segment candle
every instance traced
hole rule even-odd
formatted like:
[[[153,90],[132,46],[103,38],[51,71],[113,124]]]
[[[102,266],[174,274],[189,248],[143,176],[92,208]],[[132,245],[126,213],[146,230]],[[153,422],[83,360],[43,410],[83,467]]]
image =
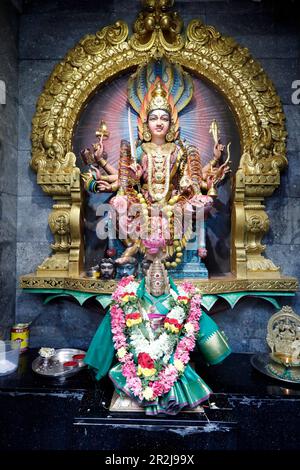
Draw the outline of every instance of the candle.
[[[284,353],[275,352],[274,355],[275,361],[277,358],[277,360],[283,364],[283,365],[288,366],[293,363],[292,356]]]

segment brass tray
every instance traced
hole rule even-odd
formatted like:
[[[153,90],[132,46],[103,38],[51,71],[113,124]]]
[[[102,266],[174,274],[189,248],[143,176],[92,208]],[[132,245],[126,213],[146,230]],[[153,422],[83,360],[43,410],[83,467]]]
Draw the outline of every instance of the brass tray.
[[[300,366],[290,367],[292,366],[287,367],[272,360],[268,353],[259,353],[251,356],[251,362],[252,366],[262,373],[268,376],[285,382],[294,383],[300,383]]]
[[[73,356],[79,354],[86,354],[86,351],[78,349],[68,348],[56,349],[55,355],[47,359],[39,356],[32,362],[32,369],[34,372],[47,378],[64,378],[69,377],[77,373],[87,365],[81,360],[77,361],[77,366],[67,367],[63,366],[65,362],[73,361]]]

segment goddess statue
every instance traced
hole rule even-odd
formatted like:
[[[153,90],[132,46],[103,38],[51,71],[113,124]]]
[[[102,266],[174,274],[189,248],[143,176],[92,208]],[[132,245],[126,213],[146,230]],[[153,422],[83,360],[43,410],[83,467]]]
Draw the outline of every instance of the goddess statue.
[[[93,161],[90,170],[82,175],[87,190],[93,192],[116,192],[110,202],[119,215],[119,228],[126,232],[125,244],[127,248],[115,262],[124,264],[139,252],[146,254],[145,240],[162,238],[166,241],[164,263],[167,268],[174,268],[182,261],[183,251],[192,232],[191,222],[182,230],[182,219],[176,216],[186,211],[192,212],[195,207],[209,208],[213,201],[210,195],[215,195],[215,186],[222,181],[229,170],[227,162],[220,164],[220,160],[224,147],[217,137],[213,151],[213,157],[206,165],[202,167],[200,154],[197,148],[182,141],[180,137],[179,114],[191,100],[193,95],[193,82],[191,76],[178,65],[172,65],[164,59],[139,68],[129,81],[128,88],[128,97],[130,105],[138,116],[138,140],[134,143],[130,117],[132,111],[128,109],[130,136],[130,142],[123,140],[121,144],[121,150],[118,170],[106,160],[102,136],[94,147],[93,152],[88,149],[82,150],[82,156],[85,161]],[[205,247],[199,245],[198,253],[201,259],[206,256]],[[125,207],[128,215],[124,218],[120,216]]]
[[[221,361],[231,352],[225,338],[213,320],[201,310],[201,296],[192,283],[185,283],[176,287],[166,268],[174,268],[180,263],[191,232],[192,217],[181,235],[177,233],[178,225],[182,226],[182,219],[176,213],[188,212],[193,214],[198,206],[204,210],[212,205],[210,194],[215,194],[215,187],[225,176],[229,169],[227,162],[219,164],[224,146],[215,138],[214,157],[207,165],[202,166],[199,151],[195,146],[187,145],[180,139],[178,114],[191,100],[193,93],[193,83],[191,77],[179,67],[162,60],[139,68],[129,81],[128,98],[131,106],[138,115],[138,141],[134,143],[129,108],[128,117],[130,142],[122,140],[118,171],[105,158],[102,135],[92,154],[88,148],[83,151],[83,158],[94,162],[89,171],[83,175],[86,189],[93,192],[117,192],[110,201],[119,216],[119,229],[127,234],[126,249],[116,261],[121,266],[126,266],[140,252],[145,255],[143,261],[148,261],[148,267],[139,283],[134,276],[123,276],[112,296],[112,305],[99,327],[90,345],[85,361],[95,372],[97,381],[108,373],[118,392],[138,401],[147,414],[176,414],[185,406],[194,407],[209,397],[211,390],[189,364],[190,354],[197,345],[208,364],[215,364]],[[203,248],[198,255],[205,257],[206,252]],[[101,168],[105,170],[106,175],[101,175]]]

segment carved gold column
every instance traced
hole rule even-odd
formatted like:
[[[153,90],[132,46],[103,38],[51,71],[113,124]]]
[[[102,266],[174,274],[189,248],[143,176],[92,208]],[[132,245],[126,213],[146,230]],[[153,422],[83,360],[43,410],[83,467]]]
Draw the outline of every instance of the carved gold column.
[[[70,275],[75,276],[79,276],[83,257],[81,225],[80,223],[81,205],[80,172],[75,166],[75,155],[70,152],[65,157],[65,165],[54,165],[50,163],[47,165],[40,165],[37,175],[38,183],[46,193],[52,196],[54,201],[53,209],[48,218],[49,226],[54,238],[54,242],[50,246],[53,252],[51,256],[47,257],[37,269],[36,275],[40,277],[48,276],[65,277]]]
[[[266,207],[262,204],[263,200],[263,197],[259,198],[246,198],[245,211],[245,245],[247,256],[247,276],[250,278],[262,278],[266,277],[271,278],[280,278],[280,271],[279,267],[275,266],[273,262],[263,256],[266,246],[261,243],[263,237],[269,228],[269,220],[264,208]]]
[[[242,279],[247,277],[247,257],[245,245],[245,238],[244,234],[245,230],[245,210],[244,206],[245,192],[245,179],[243,171],[240,167],[234,177],[233,186],[234,200],[232,210],[232,238],[231,261],[231,271],[236,277]]]
[[[78,277],[83,269],[84,247],[83,227],[82,202],[81,181],[79,168],[75,168],[72,174],[71,195],[71,201],[72,203],[70,213],[70,223],[71,243],[69,255],[69,277]]]
[[[266,258],[263,254],[265,250],[266,246],[262,244],[262,238],[269,229],[269,219],[265,211],[264,201],[264,197],[271,196],[280,183],[280,169],[286,165],[287,161],[284,154],[280,152],[282,146],[273,142],[270,129],[263,129],[263,131],[253,144],[252,147],[246,145],[246,150],[241,159],[239,173],[243,174],[245,190],[244,208],[245,214],[245,224],[244,237],[247,262],[247,278],[263,278],[274,279],[281,277],[280,270],[271,260]]]

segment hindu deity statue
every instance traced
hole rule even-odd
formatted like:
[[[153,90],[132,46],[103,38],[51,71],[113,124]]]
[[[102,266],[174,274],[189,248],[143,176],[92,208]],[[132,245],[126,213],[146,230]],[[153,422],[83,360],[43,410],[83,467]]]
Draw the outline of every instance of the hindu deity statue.
[[[90,345],[84,361],[94,370],[97,381],[108,373],[118,394],[135,400],[145,411],[148,415],[166,414],[175,415],[186,407],[193,408],[209,398],[211,390],[189,363],[191,353],[195,348],[199,350],[206,362],[212,365],[223,361],[230,353],[230,348],[224,335],[218,328],[216,324],[201,308],[201,296],[192,283],[186,282],[179,286],[175,285],[163,263],[163,243],[152,250],[152,261],[145,277],[139,282],[132,276],[122,278],[113,294],[110,310],[103,319]]]
[[[203,167],[198,148],[182,141],[180,137],[179,114],[192,99],[193,91],[193,82],[190,76],[180,67],[163,60],[140,67],[130,79],[128,86],[128,99],[131,107],[128,111],[129,141],[122,140],[118,169],[114,168],[106,158],[102,135],[92,152],[88,149],[83,150],[83,159],[93,161],[89,171],[83,175],[86,189],[93,192],[114,192],[110,202],[118,215],[118,231],[126,235],[124,241],[126,248],[116,260],[120,267],[127,267],[141,252],[144,265],[148,265],[139,281],[136,276],[122,276],[112,296],[110,310],[105,316],[94,336],[84,361],[95,371],[95,379],[99,380],[108,373],[118,393],[127,395],[144,407],[147,414],[175,414],[187,406],[194,407],[209,397],[211,390],[189,364],[190,354],[197,345],[208,364],[215,364],[223,360],[230,352],[226,339],[212,319],[201,310],[201,295],[191,282],[176,286],[169,271],[180,263],[192,230],[193,216],[199,207],[203,210],[211,208],[216,186],[225,176],[229,169],[227,163],[219,164],[224,146],[216,139],[212,159]],[[138,140],[134,141],[131,126],[131,112],[136,112],[138,129]],[[179,212],[192,214],[187,224],[183,224]],[[200,255],[205,256],[205,250],[199,247]]]
[[[202,166],[200,152],[194,145],[189,145],[180,138],[180,129],[179,114],[193,98],[193,78],[178,65],[172,65],[164,59],[139,68],[128,82],[128,99],[129,103],[128,118],[130,141],[122,140],[118,170],[108,162],[102,137],[92,150],[86,149],[81,153],[85,161],[89,159],[93,163],[89,171],[83,174],[86,190],[93,192],[110,192],[115,193],[109,201],[119,215],[119,229],[127,234],[123,241],[126,248],[115,262],[125,264],[138,253],[146,254],[148,241],[163,238],[165,242],[163,262],[167,268],[174,268],[181,263],[184,249],[192,232],[192,217],[187,225],[183,227],[181,214],[191,212],[198,207],[208,210],[213,202],[211,195],[215,195],[216,185],[223,180],[229,169],[227,162],[219,164],[224,147],[216,138],[212,158],[206,165]],[[138,139],[134,141],[131,125],[132,115],[137,117]],[[206,255],[206,251],[200,243],[198,254],[203,259]],[[126,217],[120,215],[126,211]]]

